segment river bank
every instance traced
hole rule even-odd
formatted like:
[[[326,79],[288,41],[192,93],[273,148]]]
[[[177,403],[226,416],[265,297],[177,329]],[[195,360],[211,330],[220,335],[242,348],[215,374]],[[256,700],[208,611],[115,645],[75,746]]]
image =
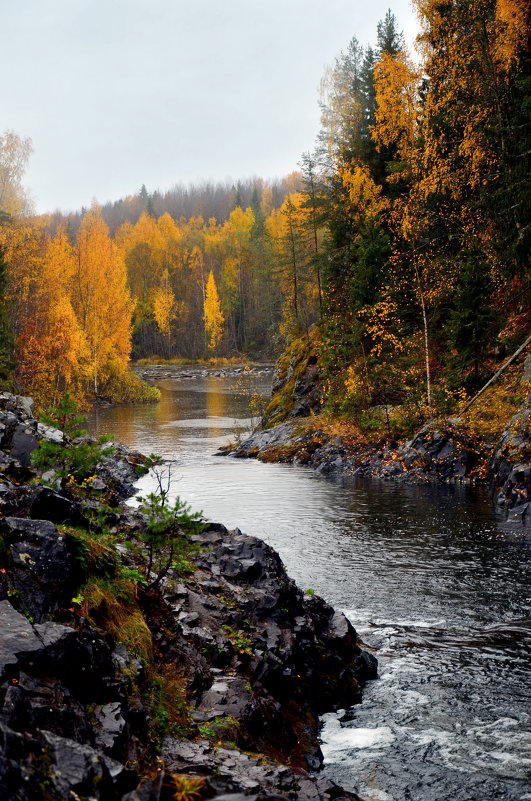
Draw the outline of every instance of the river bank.
[[[398,441],[389,436],[370,441],[351,425],[348,433],[340,434],[337,429],[348,428],[338,420],[321,420],[320,411],[323,399],[318,359],[313,349],[307,347],[302,350],[292,349],[280,360],[273,377],[272,396],[261,425],[249,437],[221,448],[220,453],[239,458],[255,458],[261,461],[307,465],[322,475],[373,478],[420,484],[438,483],[485,484],[495,506],[512,522],[531,526],[529,503],[531,496],[531,357],[528,357],[510,391],[522,400],[501,430],[497,430],[499,416],[494,399],[486,400],[495,409],[488,414],[493,420],[492,428],[482,426],[471,416],[438,417],[430,420],[408,440]],[[389,418],[389,408],[373,410],[378,415]]]
[[[312,588],[336,609],[343,610],[378,661],[379,680],[365,684],[362,705],[325,716],[322,737],[325,761],[322,775],[369,800],[387,801],[421,797],[427,801],[482,801],[486,796],[518,801],[525,794],[528,751],[529,621],[529,539],[523,526],[506,525],[502,514],[495,514],[482,485],[433,482],[426,484],[322,474],[297,464],[264,463],[254,459],[232,459],[216,454],[218,448],[249,426],[246,393],[235,390],[232,378],[209,378],[181,381],[177,376],[159,381],[161,405],[99,410],[90,425],[93,435],[110,434],[143,453],[160,453],[172,467],[173,491],[211,519],[258,536],[279,553],[288,573],[302,589]],[[144,495],[157,486],[149,473],[137,485]],[[271,392],[268,379],[257,386],[265,396]]]
[[[304,595],[287,576],[276,552],[260,540],[212,523],[188,535],[186,549],[158,582],[146,567],[147,515],[124,504],[145,464],[144,457],[120,445],[98,468],[83,491],[43,486],[30,458],[39,440],[62,441],[62,434],[35,421],[30,399],[4,394],[0,398],[2,480],[0,484],[1,543],[0,598],[0,683],[1,731],[0,788],[5,799],[62,799],[89,796],[104,801],[214,797],[234,792],[257,798],[325,799],[358,797],[312,772],[323,762],[318,742],[318,715],[359,701],[362,681],[376,676],[376,659],[360,649],[356,632],[346,617],[312,594]]]
[[[531,526],[531,517],[528,513],[531,494],[531,465],[518,459],[519,453],[514,451],[516,439],[520,440],[518,447],[529,447],[528,432],[519,433],[520,426],[526,425],[530,415],[530,404],[527,400],[498,443],[480,452],[459,426],[459,420],[449,420],[442,426],[426,426],[411,440],[404,443],[361,443],[348,437],[332,435],[316,426],[314,418],[300,419],[279,424],[271,428],[255,432],[241,443],[228,445],[220,449],[221,453],[237,458],[255,458],[264,462],[290,463],[309,466],[323,476],[345,476],[398,481],[417,484],[444,483],[486,485],[496,507],[505,513],[507,520]]]

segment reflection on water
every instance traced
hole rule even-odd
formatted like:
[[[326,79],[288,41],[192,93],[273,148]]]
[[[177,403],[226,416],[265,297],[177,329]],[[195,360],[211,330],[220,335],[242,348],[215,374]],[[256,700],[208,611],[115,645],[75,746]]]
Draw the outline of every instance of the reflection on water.
[[[362,706],[324,718],[323,741],[327,773],[338,782],[368,798],[380,800],[473,801],[531,799],[526,789],[531,765],[530,720],[528,697],[530,654],[529,541],[521,530],[501,528],[480,491],[450,487],[420,487],[381,482],[329,481],[302,467],[266,464],[217,456],[215,450],[249,425],[247,402],[230,378],[160,381],[161,404],[96,411],[91,425],[96,433],[107,433],[146,453],[155,452],[172,461],[173,491],[210,518],[262,537],[279,551],[288,571],[303,588],[312,588],[350,616],[367,645],[375,651],[380,663],[380,679],[367,685]],[[141,479],[142,492],[154,486],[150,476]]]

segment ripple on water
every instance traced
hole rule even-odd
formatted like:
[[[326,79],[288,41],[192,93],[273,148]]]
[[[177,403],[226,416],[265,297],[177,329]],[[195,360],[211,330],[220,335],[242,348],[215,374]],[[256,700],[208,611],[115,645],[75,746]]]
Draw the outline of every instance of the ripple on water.
[[[174,492],[211,519],[260,537],[277,549],[289,573],[303,589],[311,587],[337,608],[345,609],[366,645],[378,656],[380,679],[366,684],[363,703],[341,714],[324,717],[325,772],[338,783],[372,801],[531,801],[529,788],[530,750],[529,684],[530,658],[529,538],[524,531],[504,526],[495,518],[480,491],[456,487],[420,487],[381,482],[329,481],[302,467],[219,458],[213,454],[229,437],[229,422],[249,417],[242,398],[230,394],[228,382],[207,380],[183,387],[183,382],[164,381],[161,404],[100,410],[91,433],[108,434],[145,453],[159,453],[173,462]],[[142,483],[142,493],[154,488],[147,476]]]

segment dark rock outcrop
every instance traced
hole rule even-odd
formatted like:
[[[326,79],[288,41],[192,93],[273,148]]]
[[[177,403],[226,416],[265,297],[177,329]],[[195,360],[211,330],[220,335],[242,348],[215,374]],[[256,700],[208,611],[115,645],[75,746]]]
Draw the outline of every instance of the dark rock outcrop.
[[[32,625],[26,617],[15,610],[9,600],[2,600],[0,606],[0,796],[4,799],[70,799],[77,796],[116,800],[139,783],[136,773],[125,767],[126,760],[138,758],[139,749],[129,747],[147,739],[147,722],[144,714],[143,726],[138,726],[138,715],[131,715],[127,683],[117,681],[116,665],[110,647],[99,634],[89,627],[78,629],[52,622]],[[98,719],[98,709],[119,708],[127,720],[128,735],[116,748],[116,738],[102,737],[103,725]],[[89,711],[94,710],[94,721]]]
[[[424,426],[411,440],[402,444],[391,442],[384,444],[361,443],[346,437],[333,436],[314,428],[313,420],[287,421],[268,429],[257,431],[235,448],[224,448],[220,452],[239,458],[257,458],[262,461],[283,462],[309,465],[325,476],[341,475],[398,480],[410,483],[455,482],[486,483],[496,509],[504,512],[508,521],[528,525],[531,521],[529,506],[531,499],[531,444],[530,440],[531,396],[527,396],[519,411],[511,420],[495,448],[477,445],[460,418],[453,418]]]
[[[240,792],[266,796],[330,799],[346,795],[332,783],[307,773],[322,761],[317,739],[319,713],[360,701],[360,681],[376,676],[376,660],[360,650],[355,631],[347,619],[316,596],[306,598],[286,575],[277,553],[259,540],[216,525],[194,538],[201,548],[193,581],[183,584],[170,572],[161,597],[152,593],[142,601],[158,661],[176,665],[188,684],[194,723],[216,740],[231,741],[241,748],[265,754],[269,760],[242,754],[233,746],[215,749],[211,744],[167,740],[162,755],[166,763],[166,790],[173,785],[172,771],[186,771],[207,779],[208,795]],[[0,605],[0,711],[2,750],[0,761],[0,793],[7,798],[45,798],[37,792],[25,794],[19,788],[38,785],[47,788],[50,798],[70,798],[72,793],[103,799],[152,797],[154,785],[149,783],[134,791],[139,779],[124,763],[155,757],[154,745],[148,730],[149,711],[133,692],[130,678],[139,668],[123,648],[113,648],[99,633],[65,608],[75,587],[76,566],[63,535],[48,521],[9,518],[2,521],[2,536],[7,547]],[[45,621],[46,616],[63,617],[69,624]],[[32,598],[32,581],[38,589]],[[278,766],[284,760],[291,768]],[[13,607],[13,600],[25,614]]]
[[[356,476],[399,479],[417,483],[467,479],[478,464],[480,455],[464,429],[460,427],[458,420],[448,420],[444,425],[437,428],[426,426],[410,441],[403,444],[390,442],[384,445],[360,442],[339,436],[332,436],[320,430],[314,430],[312,423],[306,427],[303,422],[288,421],[269,429],[257,431],[234,449],[225,451],[238,458],[255,457],[263,461],[292,462],[309,465],[324,475],[342,474]]]
[[[517,413],[513,417],[504,431],[494,453],[490,466],[488,480],[489,491],[496,505],[505,512],[510,521],[531,525],[531,516],[529,512],[531,496],[531,394],[528,394]],[[531,369],[531,358],[526,359],[526,371],[522,382],[529,386],[529,376]]]
[[[37,521],[8,517],[0,520],[0,535],[9,554],[10,590],[17,598],[21,605],[36,622],[42,622],[61,608],[70,605],[70,600],[78,582],[77,572],[72,552],[65,536],[60,534],[53,523],[43,520]]]
[[[317,350],[317,335],[316,330],[312,329],[307,336],[294,340],[288,347],[286,352],[276,365],[272,383],[272,399],[266,410],[263,422],[265,427],[277,424],[281,421],[302,417],[306,417],[312,413],[317,413],[321,410],[323,396]]]
[[[195,574],[199,592],[188,591],[187,595],[177,599],[176,609],[186,638],[200,650],[205,648],[209,654],[209,662],[223,671],[203,695],[198,697],[196,707],[201,716],[208,712],[207,718],[236,713],[238,720],[237,742],[243,747],[261,751],[275,758],[288,754],[292,764],[317,768],[322,759],[317,744],[318,715],[328,709],[350,706],[361,699],[360,682],[376,676],[376,660],[360,650],[355,630],[342,613],[336,612],[317,596],[306,597],[287,576],[276,552],[259,539],[217,528],[199,537],[202,545],[209,544],[196,561],[200,570]]]
[[[41,440],[57,443],[68,442],[68,437],[57,429],[43,424],[34,417],[33,400],[5,392],[0,394],[0,495],[4,494],[14,487],[42,475],[32,464],[32,454],[38,447]],[[98,467],[98,490],[113,493],[115,502],[119,502],[134,494],[134,484],[146,469],[144,456],[118,443],[109,444],[110,454]],[[84,437],[77,441],[95,442],[94,438]],[[53,475],[45,477],[53,481]],[[67,522],[58,518],[55,522]]]
[[[358,795],[343,790],[326,778],[313,775],[301,769],[295,771],[285,765],[279,765],[252,755],[239,752],[234,749],[221,747],[215,748],[207,741],[185,742],[167,738],[163,744],[162,755],[168,770],[187,771],[193,770],[198,776],[204,776],[210,792],[220,799],[226,798],[232,801],[253,801],[271,799],[297,799],[301,801],[330,801],[341,798],[353,801],[360,801]],[[136,801],[137,796],[132,794],[129,801]]]
[[[376,676],[376,660],[360,648],[355,630],[345,617],[316,596],[305,597],[286,574],[277,553],[261,541],[215,523],[192,538],[196,568],[192,574],[172,568],[156,591],[135,587],[135,613],[149,639],[150,666],[128,652],[109,630],[99,629],[100,617],[81,618],[76,594],[99,558],[104,583],[146,571],[146,559],[140,533],[146,529],[146,515],[123,506],[110,511],[107,503],[129,492],[144,459],[118,446],[109,461],[97,467],[98,494],[82,499],[68,490],[33,484],[16,485],[6,478],[0,504],[0,798],[12,801],[87,798],[103,801],[172,800],[195,786],[195,798],[230,797],[327,800],[358,797],[309,772],[322,764],[318,738],[318,714],[359,702],[362,681]],[[152,704],[153,671],[184,688],[188,706],[187,740],[167,736],[161,749],[162,716],[155,725],[156,708]],[[30,403],[3,395],[6,406],[4,418],[14,433],[19,425],[33,427]],[[94,513],[105,511],[119,542],[114,550],[100,541]],[[14,438],[7,437],[3,459],[25,467],[10,449]],[[110,595],[101,608],[115,603]],[[62,436],[52,428],[45,436]]]

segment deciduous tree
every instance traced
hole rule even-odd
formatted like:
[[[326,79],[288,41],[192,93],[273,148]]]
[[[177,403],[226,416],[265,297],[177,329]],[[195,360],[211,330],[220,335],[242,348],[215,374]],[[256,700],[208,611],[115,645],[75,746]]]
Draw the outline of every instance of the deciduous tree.
[[[222,311],[213,272],[210,271],[207,282],[204,309],[204,314],[205,330],[209,349],[214,350],[221,339],[223,332],[224,317]]]

